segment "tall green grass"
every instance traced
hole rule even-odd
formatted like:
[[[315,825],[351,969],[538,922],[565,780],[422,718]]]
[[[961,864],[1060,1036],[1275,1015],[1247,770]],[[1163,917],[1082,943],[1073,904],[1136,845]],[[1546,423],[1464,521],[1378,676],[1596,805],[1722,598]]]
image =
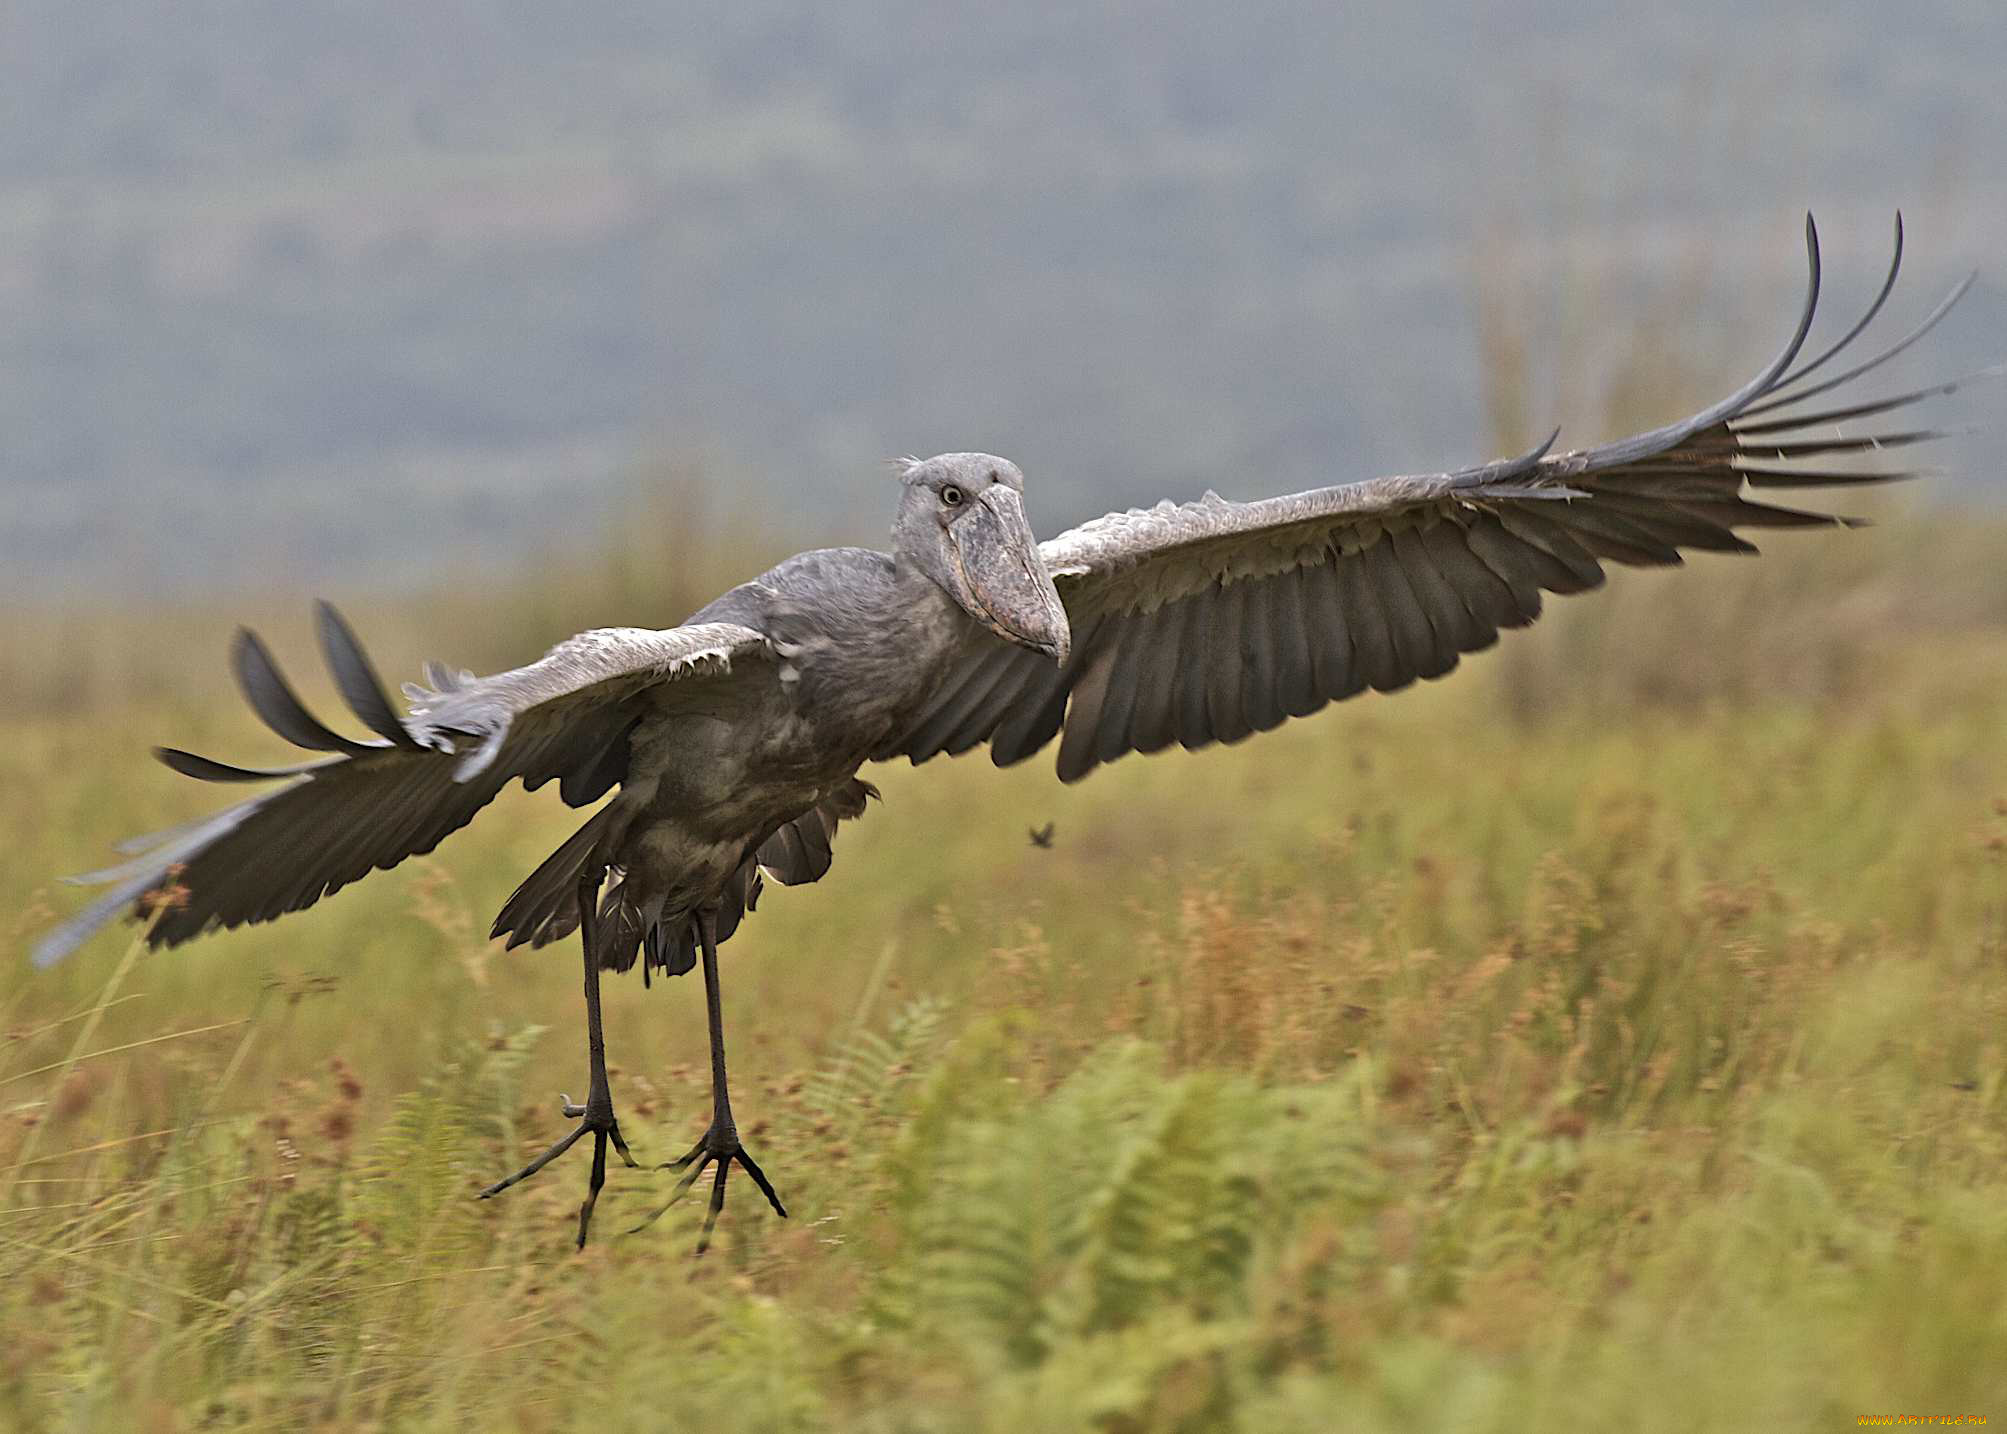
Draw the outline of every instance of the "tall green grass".
[[[0,1069],[0,1421],[17,1428],[1273,1429],[1287,1427],[1826,1427],[1874,1411],[1992,1412],[2007,1389],[2007,1051],[2007,643],[1990,623],[1898,639],[1808,617],[1798,630],[1821,680],[1762,694],[1728,648],[1681,650],[1682,689],[1660,686],[1659,607],[1622,590],[1604,615],[1588,599],[1447,683],[1360,702],[1235,750],[1121,762],[1077,789],[977,761],[879,773],[886,801],[844,834],[824,884],[774,895],[726,952],[727,1009],[747,1136],[795,1214],[783,1224],[738,1188],[712,1256],[692,1262],[695,1209],[622,1235],[667,1195],[669,1174],[615,1171],[589,1251],[569,1253],[583,1164],[562,1164],[496,1203],[471,1193],[560,1128],[555,1094],[583,1077],[574,952],[495,954],[478,937],[507,887],[573,818],[518,795],[442,850],[283,924],[133,960],[109,937],[59,969],[10,977]],[[19,951],[54,900],[42,876],[87,860],[102,838],[185,813],[189,794],[140,765],[143,737],[232,743],[237,720],[173,703],[10,721],[1,792],[17,852],[5,876]],[[624,1126],[651,1161],[682,1153],[707,1118],[700,996],[694,982],[619,983],[607,1014]],[[1678,578],[1734,607],[1775,576],[1726,560]],[[1573,694],[1514,668],[1585,675]],[[1805,545],[1804,565],[1837,560],[1839,537]],[[1051,852],[1022,832],[1055,820]]]

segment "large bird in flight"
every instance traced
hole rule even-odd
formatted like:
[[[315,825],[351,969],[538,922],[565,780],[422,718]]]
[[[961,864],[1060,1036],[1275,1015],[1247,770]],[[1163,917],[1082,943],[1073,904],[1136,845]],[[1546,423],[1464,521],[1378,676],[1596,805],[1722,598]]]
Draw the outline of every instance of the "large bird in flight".
[[[716,1164],[702,1241],[708,1242],[735,1162],[786,1213],[737,1131],[728,1092],[717,954],[770,878],[792,886],[822,877],[839,822],[858,817],[875,790],[857,775],[866,762],[959,753],[986,743],[998,765],[1022,761],[1058,738],[1057,774],[1069,783],[1126,753],[1234,742],[1357,693],[1436,677],[1540,613],[1543,593],[1571,594],[1602,583],[1605,564],[1677,565],[1684,549],[1754,552],[1739,529],[1829,526],[1848,521],[1767,501],[1776,491],[1903,477],[1846,462],[1936,435],[1882,429],[1885,416],[1958,385],[1816,405],[1809,401],[1860,378],[1923,336],[1965,291],[1962,284],[1908,337],[1862,363],[1822,376],[1884,306],[1900,267],[1902,235],[1878,298],[1834,344],[1802,360],[1820,289],[1817,236],[1808,217],[1809,288],[1791,340],[1750,382],[1692,418],[1595,448],[1528,453],[1461,471],[1372,479],[1245,503],[1217,497],[1108,515],[1040,544],[1024,512],[1025,476],[1007,459],[965,452],[903,462],[891,553],[849,548],[805,552],[723,595],[676,628],[587,631],[526,666],[483,678],[430,664],[400,717],[348,624],[322,604],[318,632],[339,693],[370,736],[338,734],[304,708],[257,636],[240,631],[232,655],[243,696],[275,733],[319,756],[289,767],[252,770],[169,748],[157,754],[174,771],[211,783],[272,785],[224,811],[125,846],[130,861],[83,878],[110,889],[41,942],[36,960],[54,961],[121,912],[139,917],[154,948],[301,909],[356,879],[432,849],[513,782],[557,786],[572,807],[604,802],[511,896],[493,925],[510,947],[581,936],[588,1029],[589,1095],[563,1112],[577,1123],[531,1164],[483,1192],[493,1196],[593,1134],[595,1153],[577,1233],[584,1245],[611,1146],[632,1166],[607,1083],[600,1005],[601,970],[685,973],[700,963],[706,988],[714,1112],[676,1193]]]

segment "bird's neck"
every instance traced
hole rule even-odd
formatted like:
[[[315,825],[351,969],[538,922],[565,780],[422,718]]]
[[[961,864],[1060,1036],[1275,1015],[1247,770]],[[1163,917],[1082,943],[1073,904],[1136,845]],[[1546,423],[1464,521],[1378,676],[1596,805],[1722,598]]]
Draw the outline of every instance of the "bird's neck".
[[[975,621],[918,563],[895,557],[885,625],[902,649],[911,652],[916,660],[929,662],[944,659],[963,641]]]

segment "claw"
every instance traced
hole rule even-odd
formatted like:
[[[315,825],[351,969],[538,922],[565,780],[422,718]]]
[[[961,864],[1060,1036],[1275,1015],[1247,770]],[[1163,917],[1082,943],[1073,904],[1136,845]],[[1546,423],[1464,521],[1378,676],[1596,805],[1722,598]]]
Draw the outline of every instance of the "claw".
[[[726,1184],[731,1164],[730,1160],[720,1160],[718,1164],[711,1198],[702,1231],[694,1255],[701,1256],[708,1248],[713,1230],[723,1207]]]
[[[738,1153],[739,1160],[780,1218],[788,1218],[788,1212],[778,1198],[773,1186],[760,1168],[747,1152],[742,1149]]]
[[[687,1189],[701,1173],[718,1156],[705,1141],[700,1141],[687,1155],[676,1161],[657,1168],[682,1170],[694,1160],[697,1164],[678,1183],[676,1189],[679,1193]]]
[[[662,1164],[657,1169],[686,1170],[668,1200],[628,1232],[638,1233],[656,1221],[684,1196],[709,1167],[716,1166],[713,1186],[702,1231],[694,1253],[701,1256],[708,1248],[714,1227],[723,1208],[725,1188],[731,1166],[735,1162],[744,1167],[779,1216],[787,1219],[787,1212],[764,1173],[737,1140],[735,1133],[721,1139],[708,1132],[683,1158]],[[719,1149],[727,1139],[729,1148]]]
[[[578,1105],[565,1095],[560,1106],[567,1118],[579,1119],[580,1123],[519,1171],[483,1189],[478,1198],[486,1200],[533,1176],[572,1147],[581,1137],[590,1132],[595,1138],[594,1155],[587,1195],[580,1210],[577,1246],[582,1250],[587,1242],[591,1217],[605,1179],[607,1146],[610,1142],[627,1167],[640,1169],[609,1110],[602,1121],[589,1117],[587,1107]]]
[[[587,1127],[581,1124],[556,1142],[544,1152],[521,1170],[487,1187],[480,1193],[479,1198],[489,1199],[539,1172],[547,1165],[568,1150],[586,1132]]]

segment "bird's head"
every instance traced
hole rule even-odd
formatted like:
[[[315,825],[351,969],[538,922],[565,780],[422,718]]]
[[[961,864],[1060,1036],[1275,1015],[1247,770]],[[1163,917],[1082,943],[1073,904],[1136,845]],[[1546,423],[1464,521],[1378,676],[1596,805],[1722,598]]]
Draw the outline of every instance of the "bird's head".
[[[1064,664],[1071,646],[1067,614],[1044,564],[1023,507],[1023,474],[1013,462],[987,454],[958,453],[897,462],[904,491],[892,533],[899,562],[911,564],[946,592],[973,619],[1005,640],[1033,649]]]

